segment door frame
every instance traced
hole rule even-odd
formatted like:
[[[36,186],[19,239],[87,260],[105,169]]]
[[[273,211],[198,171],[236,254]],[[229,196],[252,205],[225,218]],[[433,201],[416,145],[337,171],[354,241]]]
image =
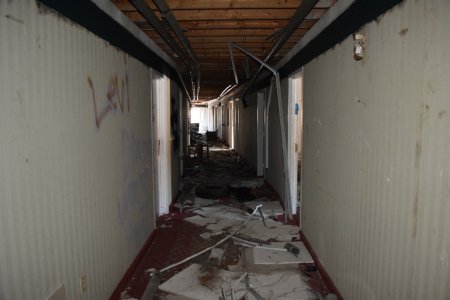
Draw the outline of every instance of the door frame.
[[[301,173],[298,172],[299,154],[302,150],[301,132],[302,130],[303,101],[303,73],[302,70],[289,77],[288,100],[288,133],[287,131],[288,138],[287,143],[288,165],[288,169],[290,181],[290,195],[291,207],[297,208],[299,202],[301,210],[301,187],[299,194],[298,187],[298,181],[301,180]],[[301,218],[299,213],[299,225],[301,225],[300,218]]]
[[[152,108],[153,158],[154,195],[155,203],[155,213],[156,217],[168,213],[170,204],[172,200],[171,177],[171,162],[172,156],[170,124],[170,81],[167,76],[161,74],[153,70],[151,78],[152,82]]]
[[[258,91],[257,94],[257,176],[264,176],[264,151],[265,131],[264,126],[265,128],[265,114],[264,116],[265,108],[265,95],[264,91]]]

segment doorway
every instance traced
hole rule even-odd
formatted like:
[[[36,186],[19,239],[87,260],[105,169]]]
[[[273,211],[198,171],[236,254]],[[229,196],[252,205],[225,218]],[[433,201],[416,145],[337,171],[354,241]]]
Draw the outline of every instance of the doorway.
[[[152,76],[152,110],[153,146],[153,163],[154,167],[153,173],[155,192],[155,211],[156,217],[168,213],[170,204],[172,199],[171,184],[171,156],[172,152],[171,148],[170,117],[170,82],[167,77],[153,71]]]

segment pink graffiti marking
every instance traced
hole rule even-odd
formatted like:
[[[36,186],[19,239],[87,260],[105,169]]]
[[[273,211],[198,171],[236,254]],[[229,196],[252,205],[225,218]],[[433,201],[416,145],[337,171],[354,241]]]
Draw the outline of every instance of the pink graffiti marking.
[[[104,107],[99,111],[96,98],[93,82],[90,76],[87,77],[90,89],[91,87],[94,110],[95,118],[95,122],[98,129],[101,123],[106,116],[110,111],[116,111],[118,105],[122,113],[130,111],[130,103],[128,83],[128,76],[126,73],[125,79],[119,80],[116,75],[110,79],[107,89],[106,94],[106,103]]]

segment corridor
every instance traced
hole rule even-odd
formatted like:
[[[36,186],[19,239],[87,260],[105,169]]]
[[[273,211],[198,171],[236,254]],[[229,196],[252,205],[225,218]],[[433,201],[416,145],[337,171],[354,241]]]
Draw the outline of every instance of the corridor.
[[[450,85],[449,48],[450,0],[9,0],[0,2],[0,300],[177,300],[298,299],[399,300],[450,300]]]

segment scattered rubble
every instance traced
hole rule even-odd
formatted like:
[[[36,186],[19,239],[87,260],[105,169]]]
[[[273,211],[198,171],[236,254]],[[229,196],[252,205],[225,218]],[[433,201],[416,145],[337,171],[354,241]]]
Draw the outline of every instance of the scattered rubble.
[[[159,299],[176,300],[202,299],[221,300],[302,299],[318,299],[316,293],[310,288],[297,264],[312,264],[313,260],[304,245],[300,240],[299,227],[280,222],[278,217],[285,212],[273,192],[265,186],[263,178],[257,178],[243,162],[239,161],[224,147],[209,147],[211,152],[206,161],[203,157],[199,166],[188,166],[191,173],[183,179],[183,194],[174,206],[179,210],[183,221],[194,225],[198,230],[198,238],[208,246],[191,255],[187,254],[185,258],[160,269],[158,274],[163,274],[169,270],[176,270],[171,277],[166,277],[159,286]],[[231,256],[235,258],[231,264],[225,259]],[[288,249],[287,242],[297,250]]]

